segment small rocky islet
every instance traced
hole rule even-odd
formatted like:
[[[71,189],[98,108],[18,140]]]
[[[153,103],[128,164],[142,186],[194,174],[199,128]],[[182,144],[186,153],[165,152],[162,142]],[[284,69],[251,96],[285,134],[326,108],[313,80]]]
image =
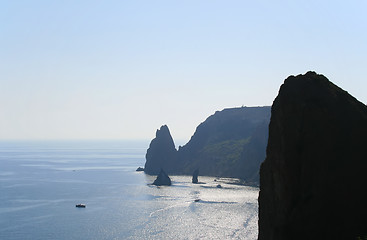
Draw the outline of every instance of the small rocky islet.
[[[171,186],[171,180],[169,176],[165,173],[163,169],[161,169],[159,174],[158,175],[156,179],[153,183],[153,185],[160,186]]]

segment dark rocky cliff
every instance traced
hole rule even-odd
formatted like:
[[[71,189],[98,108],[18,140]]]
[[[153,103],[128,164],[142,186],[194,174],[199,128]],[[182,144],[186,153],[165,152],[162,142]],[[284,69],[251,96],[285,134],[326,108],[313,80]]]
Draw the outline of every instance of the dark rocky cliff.
[[[237,169],[235,176],[241,176],[246,182],[259,183],[259,179],[260,177],[259,172],[261,163],[265,160],[266,154],[266,150],[268,139],[268,131],[269,121],[264,121],[258,125],[255,129],[254,133],[252,134],[251,141],[246,145],[245,145],[240,157],[240,162],[236,169]],[[269,119],[270,121],[270,112],[269,114]]]
[[[177,151],[175,147],[173,139],[167,126],[165,125],[160,128],[160,129],[156,131],[156,136],[151,142],[146,154],[146,161],[144,169],[145,173],[156,175],[160,173],[161,169],[167,172],[172,172],[176,168],[177,156]]]
[[[180,147],[176,155],[173,150],[173,142],[166,140],[172,137],[166,133],[164,138],[157,136],[152,142],[147,154],[147,160],[145,168],[147,173],[153,173],[149,169],[155,168],[156,173],[161,167],[169,174],[183,174],[192,175],[193,172],[198,169],[201,175],[227,177],[234,177],[241,178],[248,182],[258,182],[260,164],[265,158],[265,152],[267,141],[268,126],[270,119],[270,107],[243,107],[237,108],[226,109],[217,112],[208,118],[198,126],[194,134],[188,143],[184,146]]]
[[[367,107],[358,101],[346,92],[333,84],[325,77],[312,72],[306,74],[287,78],[281,87],[278,95],[273,104],[270,124],[266,160],[261,164],[260,179],[259,210],[259,240],[286,239],[355,239],[367,237]]]
[[[265,153],[267,142],[268,125],[270,120],[270,107],[243,107],[241,108],[232,108],[217,112],[197,127],[196,131],[188,143],[183,147],[179,149],[179,157],[183,166],[182,170],[186,173],[190,173],[196,169],[200,169],[200,174],[209,176],[232,177],[240,178],[250,182],[254,182],[258,181],[260,164],[265,158]],[[263,134],[265,136],[257,136]]]

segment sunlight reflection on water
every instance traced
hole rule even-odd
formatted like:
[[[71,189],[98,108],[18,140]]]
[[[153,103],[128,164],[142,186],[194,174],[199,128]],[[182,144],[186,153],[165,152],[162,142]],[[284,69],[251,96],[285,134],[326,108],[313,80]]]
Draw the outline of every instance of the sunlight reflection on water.
[[[257,239],[258,188],[229,184],[221,182],[222,188],[216,188],[217,184],[212,177],[199,177],[200,184],[191,184],[191,176],[171,176],[173,185],[169,187],[157,187],[149,184],[156,178],[134,170],[144,164],[145,148],[126,151],[134,158],[125,158],[127,155],[123,147],[112,148],[108,145],[94,143],[101,151],[91,155],[86,143],[82,144],[84,150],[78,148],[74,141],[72,148],[67,148],[67,143],[60,147],[53,145],[50,149],[45,146],[30,151],[19,146],[12,151],[0,146],[0,161],[2,168],[0,175],[0,239],[253,239]],[[74,208],[78,202],[88,204],[85,209]],[[42,157],[42,163],[35,158],[34,154]],[[45,149],[47,157],[43,156],[41,149]],[[62,161],[55,161],[55,159],[65,159]],[[71,153],[76,150],[78,154]]]

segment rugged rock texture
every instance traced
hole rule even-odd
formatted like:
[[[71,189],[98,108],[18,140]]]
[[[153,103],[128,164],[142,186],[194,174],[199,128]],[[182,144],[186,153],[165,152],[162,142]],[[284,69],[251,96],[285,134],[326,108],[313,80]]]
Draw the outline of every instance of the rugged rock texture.
[[[266,160],[261,164],[260,179],[259,210],[259,240],[286,239],[352,239],[363,238],[367,236],[367,144],[367,107],[324,77],[313,72],[306,73],[308,74],[288,77],[280,89],[279,94],[273,103]]]
[[[146,161],[144,169],[144,172],[149,174],[156,175],[163,169],[168,172],[172,172],[176,168],[177,156],[177,151],[175,147],[173,139],[167,126],[165,125],[160,128],[160,129],[156,131],[156,138],[152,140],[146,154]]]
[[[153,185],[160,186],[164,185],[167,186],[171,186],[171,180],[167,174],[162,170],[164,169],[161,169],[159,174],[158,175],[156,179],[153,183]]]
[[[147,152],[146,159],[145,172],[151,174],[156,174],[161,167],[169,174],[182,174],[191,175],[196,169],[200,169],[200,175],[224,177],[235,177],[240,178],[248,182],[258,182],[260,164],[265,158],[268,130],[268,126],[270,119],[270,107],[243,107],[237,108],[226,109],[217,112],[213,115],[209,117],[197,127],[196,131],[188,143],[176,152],[172,138],[167,127],[163,126],[157,133],[157,137],[152,142]]]

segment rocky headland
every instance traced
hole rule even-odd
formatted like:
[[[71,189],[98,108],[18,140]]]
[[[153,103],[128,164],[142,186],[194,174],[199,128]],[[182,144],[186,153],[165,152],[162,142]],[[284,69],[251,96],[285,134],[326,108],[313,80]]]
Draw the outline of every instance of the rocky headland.
[[[367,150],[366,146],[367,128],[367,107],[343,90],[332,83],[325,77],[314,72],[309,72],[304,75],[290,76],[281,87],[272,107],[266,160],[261,164],[260,179],[259,210],[259,240],[292,239],[364,239],[367,235]]]
[[[198,127],[188,143],[176,151],[172,137],[167,126],[163,126],[156,132],[156,138],[152,140],[146,155],[145,172],[149,174],[157,174],[162,167],[168,174],[192,175],[195,170],[200,169],[200,175],[223,177],[231,177],[240,178],[249,183],[258,183],[259,179],[259,170],[261,162],[265,159],[268,134],[268,126],[270,119],[270,107],[241,107],[221,110],[209,117],[202,123]]]

